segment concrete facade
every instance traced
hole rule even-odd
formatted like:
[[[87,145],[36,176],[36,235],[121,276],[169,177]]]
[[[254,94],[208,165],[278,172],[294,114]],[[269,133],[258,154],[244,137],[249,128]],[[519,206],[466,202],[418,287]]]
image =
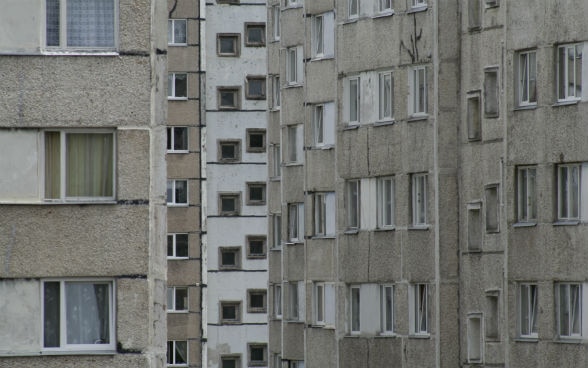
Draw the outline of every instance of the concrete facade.
[[[25,1],[6,1],[1,13],[0,57],[3,77],[0,83],[0,138],[2,149],[0,188],[0,261],[3,265],[0,280],[0,367],[165,367],[165,314],[166,263],[164,251],[166,214],[165,191],[165,121],[167,106],[165,97],[166,43],[166,8],[158,1],[108,0],[89,10],[65,2]]]

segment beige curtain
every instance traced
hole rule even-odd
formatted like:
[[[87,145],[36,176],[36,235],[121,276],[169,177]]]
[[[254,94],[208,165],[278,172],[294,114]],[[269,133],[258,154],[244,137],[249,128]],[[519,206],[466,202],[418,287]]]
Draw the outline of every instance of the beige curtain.
[[[61,174],[60,163],[60,132],[46,132],[45,135],[45,198],[50,199],[55,199],[60,197],[60,178]]]
[[[113,197],[113,134],[88,134],[68,133],[66,137],[66,197]]]

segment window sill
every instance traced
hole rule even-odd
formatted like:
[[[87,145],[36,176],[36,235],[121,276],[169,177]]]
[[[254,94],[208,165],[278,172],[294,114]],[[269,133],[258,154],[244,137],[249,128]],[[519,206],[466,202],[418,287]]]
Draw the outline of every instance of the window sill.
[[[316,146],[310,147],[311,150],[330,150],[335,148],[334,144],[324,144],[326,145]]]
[[[553,226],[575,226],[580,224],[580,221],[578,220],[559,220],[555,222],[554,221]]]
[[[376,232],[384,232],[395,231],[396,229],[396,227],[394,226],[390,226],[388,227],[380,227],[373,230]]]
[[[85,350],[74,351],[70,350],[58,350],[52,351],[44,350],[39,353],[39,355],[49,355],[53,356],[62,355],[113,355],[117,354],[117,350],[105,350],[101,351]],[[27,356],[26,354],[22,356]],[[1,355],[4,356],[6,355]]]
[[[424,6],[414,7],[410,9],[406,12],[408,14],[420,12],[426,11],[428,8],[428,6],[426,5],[422,5]]]
[[[275,107],[272,107],[270,110],[270,112],[278,112],[282,109],[279,108],[281,107],[279,106]]]
[[[169,97],[168,95],[168,101],[186,101],[189,99],[186,97]]]
[[[300,244],[304,244],[304,242],[299,240],[295,240],[297,241],[290,241],[285,243],[286,246],[295,246]]]
[[[298,82],[292,82],[294,83],[289,83],[283,86],[282,89],[299,88],[303,87],[303,84]]]
[[[379,121],[374,122],[374,127],[383,126],[393,125],[397,122],[393,119],[389,120],[385,120]]]
[[[412,122],[419,121],[428,120],[429,116],[428,114],[424,113],[418,113],[410,116],[407,120],[407,122]]]
[[[334,60],[334,55],[321,55],[319,56],[315,56],[313,57],[308,61],[313,62],[317,62],[325,60]]]
[[[286,10],[302,8],[302,4],[294,4],[296,5],[291,5],[284,7],[286,8],[281,9],[282,11]]]
[[[187,150],[169,150],[167,151],[166,152],[166,153],[171,154],[186,154],[190,152]]]
[[[20,201],[16,200],[8,201],[1,200],[0,203],[2,205],[115,205],[119,203],[112,199],[100,201],[94,201],[84,200],[76,201],[66,200],[68,201],[60,200],[50,200],[42,199],[35,201]]]
[[[386,333],[381,333],[375,336],[376,339],[381,338],[379,339],[390,338],[397,338],[398,336],[396,333],[392,332],[384,332]]]
[[[513,223],[513,228],[518,228],[533,227],[537,226],[537,223],[535,222],[518,222],[514,224]]]
[[[555,337],[557,338],[553,341],[556,343],[567,344],[579,344],[583,343],[583,340],[581,336],[573,337],[563,337],[559,336],[561,337]]]
[[[393,16],[395,14],[394,10],[386,10],[388,11],[383,11],[371,17],[374,19],[382,18],[387,17]]]
[[[304,324],[304,321],[298,320],[288,319],[283,321],[287,322],[285,323],[292,324]]]
[[[281,181],[281,176],[277,176],[275,177],[270,177],[269,180],[271,182],[277,182]]]
[[[270,250],[269,248],[270,252],[278,252],[282,250],[282,249],[281,245],[280,247],[271,247]]]
[[[188,257],[167,257],[167,260],[170,261],[184,260],[188,260],[190,258]]]
[[[343,129],[344,131],[349,130],[354,130],[359,128],[359,123],[347,123],[347,124]]]
[[[246,202],[246,205],[251,206],[264,206],[266,205],[266,201],[259,201],[257,202]]]
[[[187,203],[185,204],[167,203],[167,207],[185,208],[189,207],[189,205]]]
[[[425,230],[429,230],[430,226],[431,225],[425,224],[421,224],[423,225],[414,225],[408,226],[408,230],[418,230],[416,231]]]
[[[166,310],[167,314],[187,314],[189,313],[188,310],[183,310],[179,311],[173,310]]]
[[[343,22],[344,26],[346,24],[350,24],[357,23],[359,19],[359,17],[352,17],[354,18],[349,18],[344,20]]]
[[[119,51],[96,51],[70,50],[72,51],[64,50],[45,50],[41,52],[42,55],[51,56],[93,56],[108,57],[119,56]]]
[[[301,166],[304,164],[301,162],[293,162],[291,163],[286,163],[285,162],[284,167],[292,167],[297,166]]]
[[[430,333],[422,333],[418,334],[412,333],[411,335],[410,333],[408,337],[411,339],[430,339],[431,337]]]
[[[187,46],[187,43],[168,43],[168,46],[171,47],[183,47]]]
[[[346,230],[345,230],[343,234],[348,235],[357,235],[359,233],[359,229],[348,229]]]
[[[564,106],[577,105],[580,101],[580,99],[575,99],[571,100],[564,100],[558,101],[551,106],[553,107],[560,107]]]
[[[539,342],[539,338],[537,337],[518,337],[513,340],[516,342],[537,343]]]
[[[538,108],[537,104],[530,104],[528,105],[521,105],[514,108],[514,111],[521,111],[530,110],[534,110]]]
[[[336,239],[336,235],[314,235],[309,238],[312,240],[331,239]]]

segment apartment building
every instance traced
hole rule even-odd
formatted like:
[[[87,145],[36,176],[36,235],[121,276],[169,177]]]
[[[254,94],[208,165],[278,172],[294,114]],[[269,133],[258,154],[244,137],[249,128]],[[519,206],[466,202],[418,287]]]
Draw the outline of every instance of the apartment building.
[[[102,0],[4,0],[0,13],[0,61],[2,73],[0,80],[0,250],[0,367],[165,367],[165,296],[166,270],[164,250],[166,213],[165,192],[165,129],[166,7],[158,1]]]
[[[168,62],[167,96],[168,102],[167,129],[167,290],[167,365],[173,367],[202,367],[202,363],[201,264],[201,238],[202,198],[201,185],[203,176],[200,169],[202,125],[204,105],[199,95],[204,82],[201,58],[201,33],[204,2],[197,0],[167,0],[168,34],[167,42]]]
[[[272,246],[270,253],[270,367],[379,367],[401,365],[405,367],[454,367],[460,364],[458,313],[459,288],[457,243],[458,223],[458,149],[459,46],[458,3],[434,1],[276,0],[268,2],[268,33],[273,39],[268,45],[268,73],[272,87],[268,128],[269,146],[276,149],[270,157],[269,205]]]
[[[264,0],[236,1],[207,0],[206,4],[205,49],[203,58],[206,62],[206,111],[205,115],[206,133],[203,138],[207,154],[202,157],[202,171],[206,176],[205,195],[205,216],[203,228],[206,232],[202,249],[206,259],[203,277],[205,288],[203,305],[205,317],[204,329],[203,365],[212,368],[268,366],[267,300],[267,163],[266,28],[266,4]]]

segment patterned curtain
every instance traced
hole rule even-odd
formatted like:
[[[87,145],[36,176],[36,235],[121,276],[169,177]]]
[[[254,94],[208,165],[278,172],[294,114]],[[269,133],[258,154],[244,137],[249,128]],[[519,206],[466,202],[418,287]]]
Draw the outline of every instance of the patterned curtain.
[[[67,47],[114,47],[115,24],[114,22],[115,16],[115,0],[67,0]]]

